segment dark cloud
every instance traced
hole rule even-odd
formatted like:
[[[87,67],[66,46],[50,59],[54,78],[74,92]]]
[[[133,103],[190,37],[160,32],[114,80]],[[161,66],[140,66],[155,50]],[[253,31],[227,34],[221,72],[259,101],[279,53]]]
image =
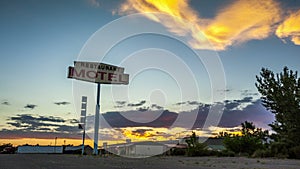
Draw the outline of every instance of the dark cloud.
[[[56,132],[71,133],[78,132],[78,125],[73,125],[79,121],[75,119],[65,120],[59,117],[47,116],[49,117],[43,116],[35,116],[27,114],[20,114],[18,115],[10,118],[8,123],[7,121],[7,125],[8,124],[15,127],[17,129],[15,130],[28,131],[49,131]],[[70,125],[65,125],[67,121]]]
[[[236,101],[231,101],[233,102],[227,102],[225,105],[226,110],[233,110],[237,108],[239,105],[240,107],[240,103]]]
[[[151,108],[160,110],[164,108],[163,107],[156,104],[152,104],[151,107]]]
[[[252,92],[251,90],[245,89],[247,90],[241,90],[241,95],[246,97],[249,96],[257,96],[260,94],[256,92]]]
[[[175,105],[182,105],[187,103],[185,102],[177,102],[179,103],[175,103]]]
[[[115,103],[118,105],[125,105],[126,103],[126,101],[116,101]]]
[[[143,105],[147,102],[144,100],[143,100],[138,103],[128,103],[127,106],[132,107],[138,107]]]
[[[37,130],[33,131],[27,130],[14,129],[10,130],[6,129],[2,129],[0,132],[0,138],[5,139],[15,139],[26,138],[30,138],[51,139],[56,137],[59,138],[79,139],[81,139],[82,135],[79,129],[78,132],[73,132],[72,134],[61,132],[53,132],[51,129],[47,128],[39,128],[43,130]]]
[[[11,117],[7,123],[8,124],[12,126],[16,127],[23,130],[41,130],[41,128],[50,127],[57,127],[60,125],[55,123],[62,123],[66,121],[62,119],[62,118],[50,116],[49,117],[41,116],[37,116],[37,117],[27,114],[19,114],[19,115],[12,117]]]
[[[116,112],[109,112],[102,114],[103,118],[111,127],[115,127],[119,128],[124,127],[138,127],[142,126],[149,127],[164,127],[168,128],[168,127],[172,126],[178,115],[177,113],[168,111],[169,110],[159,111],[155,111],[151,110],[153,111],[147,111],[143,112],[139,111]],[[153,121],[144,123],[140,122],[135,122],[142,118],[146,118],[144,117],[152,117],[150,118],[157,117]],[[124,116],[121,114],[126,114],[126,116]],[[126,118],[127,117],[131,117],[130,119]],[[129,120],[132,119],[134,120]]]
[[[177,105],[179,106],[180,105],[200,105],[203,103],[196,101],[187,101],[183,102],[179,102],[174,104]]]
[[[13,129],[4,129],[0,130],[0,138],[50,138],[54,137],[69,138],[74,138],[79,139],[81,136],[81,130],[79,130],[77,124],[78,120],[74,119],[65,120],[59,117],[49,116],[42,116],[26,114],[19,114],[9,118],[7,124],[13,127]]]
[[[149,109],[146,111],[140,111],[136,110],[120,112],[108,112],[101,114],[101,123],[100,121],[101,128],[106,129],[110,128],[119,129],[127,127],[151,127],[158,128],[183,127],[189,129],[201,129],[204,125],[210,110],[214,105],[199,103],[199,106],[193,110],[181,112],[173,112],[166,110],[153,110]],[[14,128],[9,130],[3,128],[0,132],[0,138],[48,138],[54,137],[75,138],[81,138],[81,130],[78,129],[78,120],[74,119],[65,120],[59,117],[49,116],[41,116],[26,114],[19,114],[8,119],[7,124]],[[268,124],[274,121],[274,115],[265,109],[261,104],[261,100],[255,100],[251,97],[246,97],[239,100],[225,100],[224,103],[217,103],[220,104],[224,104],[225,108],[219,123],[218,127],[234,127],[238,126],[243,122],[247,120],[253,122],[258,127],[268,128]],[[147,129],[139,130],[133,130],[133,134],[138,134],[142,135],[147,133]],[[87,117],[87,124],[93,124],[94,116],[92,115]],[[165,133],[159,133],[151,132],[155,136],[167,134]],[[111,133],[104,133],[105,137],[109,137]],[[244,104],[246,105],[238,110],[237,107],[242,107],[240,106]],[[154,119],[145,122],[143,119]],[[93,125],[88,126],[92,129]],[[194,103],[192,100],[190,103]]]
[[[191,110],[177,113],[166,110],[162,111],[154,110],[150,110],[143,112],[137,111],[115,112],[108,112],[103,114],[103,117],[108,124],[112,127],[167,127],[187,127],[192,126],[193,129],[199,128],[203,128],[205,122],[208,116],[210,110],[213,105],[208,104],[198,103],[200,105],[195,109]],[[273,114],[266,110],[261,104],[260,100],[255,100],[251,97],[246,97],[239,100],[227,100],[222,103],[217,104],[223,104],[225,107],[224,111],[219,123],[219,127],[234,127],[239,126],[242,122],[246,121],[253,121],[257,126],[267,128],[270,123],[274,120]],[[145,123],[137,122],[144,117],[149,117],[149,119],[154,119],[153,121]],[[193,122],[194,120],[194,124],[190,124]]]
[[[233,90],[231,89],[223,89],[225,90],[221,89],[223,90],[219,90],[217,91],[224,92],[231,92]]]
[[[11,104],[7,101],[5,101],[0,104],[4,105],[8,105],[7,106]]]
[[[33,108],[37,107],[37,105],[31,104],[26,104],[28,105],[24,106],[24,108],[29,109],[35,109]]]
[[[62,102],[54,102],[54,104],[59,105],[67,105],[71,103],[69,102],[64,101]]]
[[[202,103],[195,101],[194,101],[188,101],[187,104],[190,105],[198,105]]]
[[[68,121],[72,124],[76,124],[79,123],[79,120],[75,119],[71,119]]]
[[[243,108],[241,106],[245,104],[252,104],[253,100],[253,97],[247,96],[249,97],[245,97],[239,100],[225,100],[224,102],[226,110],[232,110],[239,109]]]
[[[142,112],[150,110],[150,108],[148,107],[140,107],[135,110],[140,111]]]
[[[244,97],[243,99],[239,100],[237,100],[241,103],[252,102],[253,101],[253,97],[247,96],[249,97]]]
[[[65,122],[65,120],[59,117],[47,116],[49,117],[43,116],[38,116],[40,117],[36,118],[38,121],[42,121],[53,122]]]
[[[147,134],[148,131],[154,131],[151,129],[139,129],[131,131],[131,134],[137,136],[146,136],[147,135],[148,137],[155,136],[153,134],[151,135]]]
[[[234,127],[239,125],[243,122],[247,120],[248,121],[254,122],[258,127],[269,128],[268,124],[272,123],[275,119],[274,115],[263,107],[260,100],[256,100],[242,109],[235,109],[233,110],[229,109],[225,109],[223,113],[223,115],[219,124],[219,126],[226,127]]]
[[[113,107],[118,108],[122,108],[126,106],[126,101],[116,101],[115,104],[117,104]]]

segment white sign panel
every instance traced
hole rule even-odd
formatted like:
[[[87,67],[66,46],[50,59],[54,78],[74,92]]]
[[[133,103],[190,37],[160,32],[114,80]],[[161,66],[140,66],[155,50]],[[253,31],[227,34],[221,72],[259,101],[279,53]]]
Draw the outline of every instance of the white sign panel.
[[[118,67],[116,66],[103,63],[93,62],[86,62],[78,61],[74,61],[74,67],[77,69],[92,69],[100,71],[110,72],[123,73],[124,73],[124,68],[122,67]]]
[[[129,76],[128,74],[124,74],[124,68],[106,64],[101,63],[87,62],[74,62],[75,66],[76,67],[69,67],[68,74],[68,78],[71,78],[84,81],[97,83],[106,84],[128,84],[129,82]]]

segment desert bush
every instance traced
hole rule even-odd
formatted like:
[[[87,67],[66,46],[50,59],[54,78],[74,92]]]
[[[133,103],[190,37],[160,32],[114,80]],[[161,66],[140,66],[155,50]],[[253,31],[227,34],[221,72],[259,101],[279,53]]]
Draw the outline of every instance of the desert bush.
[[[224,150],[218,153],[219,158],[220,157],[234,157],[235,155],[236,154],[232,151],[228,150]]]
[[[300,159],[300,146],[298,146],[291,148],[289,151],[289,158],[291,158]]]
[[[176,148],[172,150],[172,155],[176,156],[185,155],[186,153],[186,149],[185,149]]]
[[[257,158],[261,158],[274,157],[274,154],[272,154],[271,150],[267,149],[259,149],[255,151],[252,155],[252,157]]]

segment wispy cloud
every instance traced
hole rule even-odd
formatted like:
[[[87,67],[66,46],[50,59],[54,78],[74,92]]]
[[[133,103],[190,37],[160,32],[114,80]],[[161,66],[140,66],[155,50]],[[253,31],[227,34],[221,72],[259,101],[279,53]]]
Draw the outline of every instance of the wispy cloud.
[[[152,104],[151,107],[152,109],[156,109],[159,110],[163,109],[163,107],[156,104]]]
[[[113,107],[117,108],[121,108],[125,107],[127,102],[125,101],[116,101],[115,104],[115,106]]]
[[[246,97],[239,100],[228,100],[224,102],[225,108],[221,119],[218,126],[213,126],[205,130],[202,129],[208,116],[211,105],[202,103],[198,105],[198,107],[192,110],[181,112],[171,112],[167,110],[150,110],[143,112],[135,110],[120,112],[107,112],[102,114],[101,119],[106,121],[100,121],[101,129],[100,134],[102,139],[111,140],[124,140],[128,138],[140,140],[141,139],[160,140],[165,139],[167,140],[185,136],[185,134],[190,134],[191,130],[195,130],[198,134],[207,136],[207,135],[217,133],[222,130],[235,131],[240,124],[246,120],[249,121],[253,121],[257,126],[265,128],[274,120],[273,114],[267,111],[261,104],[260,100],[255,100],[251,97]],[[0,130],[0,138],[52,138],[56,137],[67,138],[72,138],[81,139],[81,132],[78,128],[78,119],[64,119],[60,117],[25,114],[18,114],[7,119],[7,127]],[[192,114],[195,120],[194,124],[190,125],[191,121],[190,119],[177,121],[180,118],[190,117]],[[93,124],[94,116],[87,116],[87,124]],[[142,118],[154,119],[150,121],[141,121]],[[87,131],[92,130],[94,125],[90,125]],[[192,101],[187,101],[184,103],[195,103]],[[246,104],[246,106],[240,106]]]
[[[66,138],[80,138],[80,131],[76,123],[79,121],[74,119],[66,120],[60,117],[48,116],[43,116],[27,114],[19,114],[8,119],[6,124],[9,126],[5,129],[0,130],[0,138],[53,138],[53,136],[58,136]]]
[[[139,107],[135,110],[143,112],[146,111],[150,110],[150,107],[149,107],[143,106],[145,107]]]
[[[54,104],[59,105],[67,105],[71,103],[69,102],[64,101],[62,102],[54,102]]]
[[[290,12],[290,15],[285,19],[283,23],[280,24],[276,31],[276,35],[281,38],[283,39],[287,38],[291,38],[290,39],[294,44],[299,45],[300,45],[300,10],[294,12]]]
[[[27,105],[23,107],[26,109],[33,109],[37,107],[37,105],[31,104],[27,104]]]
[[[100,7],[100,3],[99,0],[87,0],[88,4],[92,6],[92,7],[96,7],[96,8]]]
[[[0,104],[4,105],[8,105],[7,106],[11,104],[7,101],[4,101]]]
[[[296,44],[300,45],[300,39],[299,35],[300,29],[299,25],[300,11],[292,13],[277,29],[278,23],[282,22],[285,16],[279,2],[274,0],[250,0],[236,0],[217,11],[214,18],[203,18],[191,7],[188,0],[175,0],[171,1],[167,0],[126,0],[120,7],[118,10],[118,14],[122,15],[134,13],[138,12],[143,13],[150,19],[163,25],[171,32],[179,36],[190,37],[188,42],[194,49],[211,49],[224,50],[233,45],[237,45],[252,40],[262,40],[276,33],[281,38],[285,38],[289,37]],[[162,16],[155,12],[167,14],[171,17]]]
[[[127,106],[130,107],[138,107],[144,105],[146,102],[147,101],[143,100],[138,103],[128,103]]]
[[[248,96],[257,96],[260,94],[256,92],[252,92],[251,90],[245,89],[246,90],[241,90],[241,96],[247,97]]]

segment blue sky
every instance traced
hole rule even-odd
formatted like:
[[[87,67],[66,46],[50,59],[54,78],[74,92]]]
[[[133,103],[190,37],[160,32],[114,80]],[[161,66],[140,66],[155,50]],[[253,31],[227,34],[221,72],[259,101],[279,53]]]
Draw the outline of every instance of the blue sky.
[[[222,20],[226,9],[236,9],[236,6],[242,6],[244,1],[235,5],[236,1],[181,1],[177,0],[173,4],[183,5],[182,11],[187,10],[185,18],[205,33],[212,46],[217,46],[215,50],[197,48],[197,44],[188,44],[196,36],[192,33],[183,37],[188,39],[186,44],[172,38],[159,35],[147,34],[131,37],[114,46],[103,61],[119,65],[122,60],[129,56],[128,63],[124,62],[126,73],[132,73],[137,65],[142,65],[160,57],[162,61],[168,57],[177,59],[170,59],[166,66],[170,67],[179,65],[175,72],[165,72],[154,70],[145,71],[136,76],[130,75],[133,79],[129,86],[103,86],[101,109],[102,113],[109,111],[134,111],[138,107],[124,106],[116,109],[116,101],[126,101],[125,105],[145,101],[146,103],[138,108],[147,108],[154,104],[175,112],[194,110],[198,105],[188,104],[184,107],[179,107],[175,104],[181,102],[195,101],[203,103],[211,103],[211,94],[209,74],[202,63],[198,60],[192,51],[197,51],[206,56],[205,52],[219,57],[223,66],[226,82],[226,100],[241,100],[247,97],[253,97],[249,104],[256,101],[259,97],[255,85],[255,75],[259,74],[261,68],[266,67],[279,73],[285,65],[294,70],[300,70],[300,46],[291,40],[294,36],[299,38],[300,28],[295,32],[282,31],[282,35],[276,34],[276,29],[295,14],[300,13],[300,1],[267,1],[271,4],[278,5],[283,12],[275,22],[270,24],[273,30],[261,36],[256,36],[265,30],[266,23],[269,19],[252,22],[253,18],[246,19],[255,25],[244,30],[247,34],[242,32],[229,34],[236,36],[223,40],[219,36],[210,34],[209,26],[205,27],[201,24],[208,23],[212,25],[229,24]],[[0,75],[1,79],[0,88],[1,93],[0,98],[0,128],[15,128],[7,123],[11,117],[24,114],[29,114],[37,116],[52,116],[67,119],[77,119],[79,115],[76,111],[79,107],[74,95],[73,81],[66,78],[67,69],[78,57],[87,42],[97,30],[117,19],[132,13],[141,12],[143,5],[142,1],[136,1],[137,6],[133,5],[131,9],[124,8],[135,1],[131,0],[125,1],[83,0],[43,1],[29,0],[25,1],[17,0],[2,0],[0,4],[0,18],[1,22],[0,33]],[[188,32],[189,27],[180,28],[182,23],[174,23],[169,20],[161,19],[159,23],[166,31],[173,33],[175,38],[180,35],[174,33],[175,29]],[[185,63],[195,76],[189,79],[180,68],[180,63]],[[75,82],[83,86],[89,86],[94,93],[95,85]],[[88,114],[93,114],[95,105],[91,105]],[[253,35],[252,31],[256,27],[263,28]],[[149,10],[146,12],[166,12],[157,7],[157,11]],[[230,20],[237,19],[241,14],[236,13]],[[112,37],[116,34],[106,34],[105,38]],[[113,32],[124,29],[120,27],[112,31]],[[53,104],[58,102],[65,102],[68,104]],[[166,23],[172,24],[171,29]],[[195,79],[195,84],[189,81]],[[92,97],[89,102],[95,102]],[[105,39],[99,41],[104,44]],[[179,13],[177,17],[183,17]],[[148,18],[150,22],[156,22]],[[299,19],[295,25],[299,25]],[[176,82],[182,82],[179,86]],[[193,19],[196,15],[198,19]],[[182,87],[183,91],[178,90]],[[195,92],[196,87],[199,91]]]

